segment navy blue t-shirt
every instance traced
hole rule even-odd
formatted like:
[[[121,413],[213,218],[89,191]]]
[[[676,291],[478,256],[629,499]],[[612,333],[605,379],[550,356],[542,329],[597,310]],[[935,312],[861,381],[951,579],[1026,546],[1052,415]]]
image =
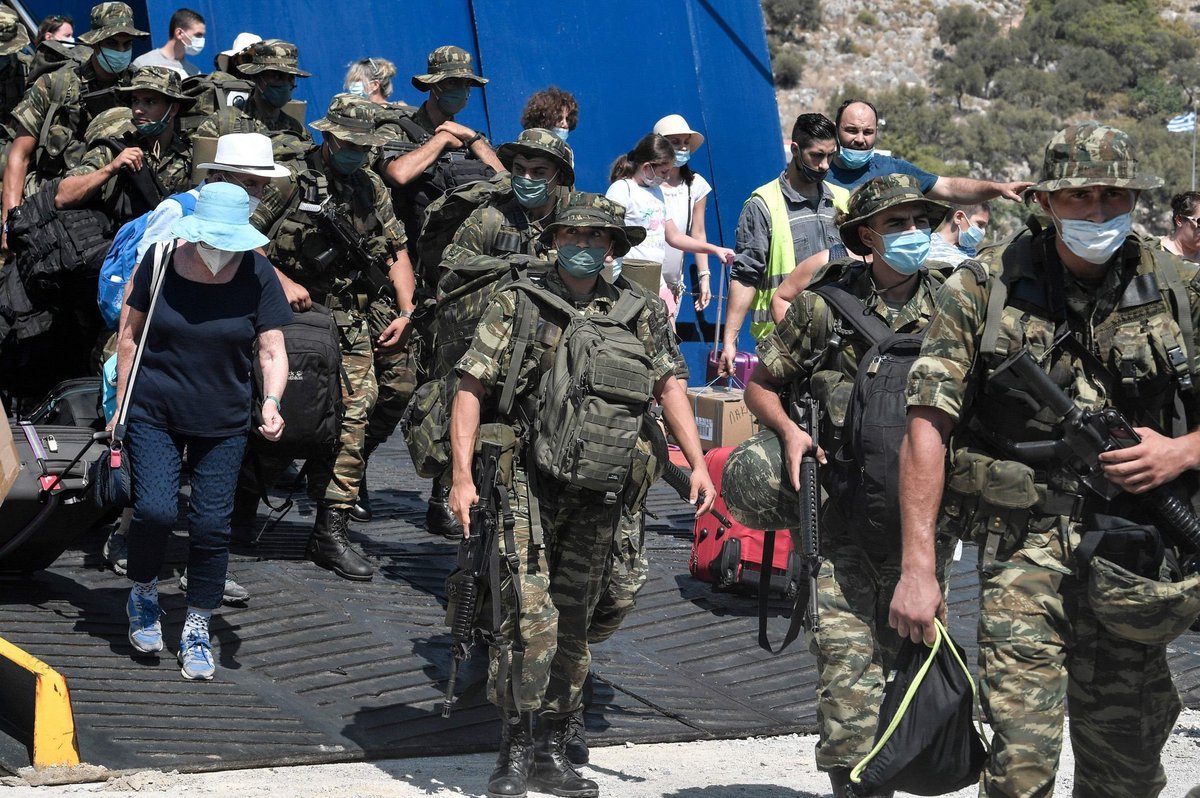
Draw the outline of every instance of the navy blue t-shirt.
[[[869,180],[879,176],[897,173],[911,175],[918,180],[922,193],[928,193],[939,177],[917,167],[908,161],[890,156],[875,154],[865,166],[855,169],[849,169],[839,165],[836,160],[831,159],[830,167],[826,177],[826,181],[851,191]]]
[[[183,434],[205,437],[223,437],[248,431],[250,419],[252,345],[260,332],[290,323],[294,317],[273,268],[261,254],[246,252],[230,282],[218,284],[199,283],[180,276],[169,262],[161,294],[145,334],[146,343],[127,419]],[[150,250],[135,273],[128,306],[145,313],[150,305],[150,283],[155,249]]]

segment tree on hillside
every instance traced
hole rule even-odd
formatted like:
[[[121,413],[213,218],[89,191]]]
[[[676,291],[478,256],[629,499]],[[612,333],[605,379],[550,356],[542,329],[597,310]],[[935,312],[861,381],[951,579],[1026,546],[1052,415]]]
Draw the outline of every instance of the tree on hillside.
[[[762,0],[761,5],[765,19],[769,53],[771,58],[775,84],[783,88],[791,88],[799,83],[805,61],[797,43],[804,41],[801,31],[810,31],[818,29],[821,19],[820,0]]]

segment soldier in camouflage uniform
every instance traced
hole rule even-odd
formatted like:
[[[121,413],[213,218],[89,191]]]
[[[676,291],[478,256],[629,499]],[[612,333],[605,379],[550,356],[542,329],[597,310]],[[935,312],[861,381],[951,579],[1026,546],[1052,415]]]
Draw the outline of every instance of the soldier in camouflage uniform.
[[[84,134],[93,118],[102,111],[119,104],[114,87],[128,85],[131,50],[134,38],[150,36],[134,26],[132,9],[123,2],[104,2],[91,9],[91,29],[78,37],[78,42],[95,48],[87,62],[65,61],[61,68],[37,78],[13,112],[16,133],[5,168],[2,199],[4,218],[25,197],[35,192],[45,181],[61,176],[80,163],[86,151]],[[0,239],[0,249],[7,249],[6,239]]]
[[[275,233],[267,255],[281,273],[281,281],[289,297],[297,291],[333,310],[341,334],[343,365],[349,384],[343,388],[345,408],[339,445],[333,456],[308,465],[308,495],[318,503],[318,516],[307,552],[308,558],[348,579],[370,580],[374,569],[346,538],[349,509],[354,505],[364,466],[363,452],[366,423],[377,392],[373,366],[373,349],[403,347],[413,309],[413,277],[405,249],[405,230],[393,214],[390,197],[381,180],[366,167],[370,149],[381,142],[374,132],[374,104],[351,94],[335,95],[325,117],[311,126],[324,134],[323,144],[310,150],[306,170],[297,175],[298,188],[280,220],[267,219]],[[369,254],[386,272],[373,279],[356,271],[333,238],[303,206],[333,202],[358,233],[369,237]],[[370,300],[381,291],[393,294],[400,311],[376,340],[370,336],[366,314]],[[285,463],[272,463],[264,471],[264,480],[281,471]],[[386,280],[387,288],[373,287]]]
[[[819,770],[828,771],[837,796],[848,783],[849,769],[871,749],[886,677],[898,652],[900,639],[887,623],[885,610],[900,572],[899,541],[865,533],[851,509],[831,500],[825,503],[820,520],[821,565],[817,576],[819,629],[809,634],[809,645],[818,662],[817,708],[819,727],[816,760]],[[824,279],[858,298],[896,333],[918,333],[927,326],[934,311],[934,292],[941,281],[927,260],[931,233],[950,210],[947,205],[925,199],[913,176],[894,174],[871,179],[852,194],[838,232],[847,249],[859,257],[873,255],[872,264],[850,257],[830,264]],[[791,386],[796,396],[809,392],[819,402],[824,430],[844,425],[850,393],[861,359],[873,344],[843,320],[819,294],[805,290],[792,302],[783,319],[758,345],[759,361],[746,388],[745,402],[761,423],[777,432],[782,449],[784,472],[799,490],[799,462],[812,445],[811,437],[790,418],[778,392]],[[771,474],[763,474],[760,484],[768,501],[778,496],[778,485],[770,485]],[[825,469],[843,467],[827,461],[824,449],[815,452]]]
[[[547,253],[538,240],[546,225],[554,221],[557,211],[565,204],[574,183],[573,156],[567,144],[547,130],[522,131],[517,141],[502,145],[498,151],[503,167],[513,173],[513,193],[499,192],[470,214],[447,247],[439,273],[475,256],[541,258]],[[393,433],[408,401],[417,385],[415,354],[407,351],[377,359],[376,371],[381,391],[367,431],[367,457]],[[426,517],[426,530],[432,534],[455,538],[461,536],[461,530],[445,506],[449,486],[440,480],[434,479]],[[449,372],[456,365],[435,353],[428,360],[432,361],[431,379],[436,379]],[[371,515],[361,490],[357,511],[365,521]],[[427,288],[431,296],[437,285],[432,283]]]
[[[1191,621],[1158,617],[1133,630],[1111,621],[1122,609],[1095,601],[1096,557],[1090,587],[1075,559],[1084,531],[1098,529],[1105,514],[1151,525],[1147,507],[1134,498],[1195,468],[1200,459],[1195,395],[1198,366],[1195,331],[1200,328],[1200,280],[1196,267],[1132,233],[1130,217],[1140,191],[1161,186],[1162,180],[1140,173],[1129,137],[1115,128],[1088,122],[1065,129],[1051,139],[1033,196],[1052,224],[1043,229],[1036,223],[959,266],[938,296],[938,311],[908,378],[908,429],[900,452],[904,548],[902,577],[891,604],[892,621],[901,635],[932,640],[932,620],[945,612],[941,591],[933,578],[933,535],[949,514],[966,521],[980,545],[981,603],[979,634],[982,704],[995,737],[980,792],[989,796],[1047,796],[1053,793],[1067,701],[1075,762],[1076,796],[1157,796],[1167,781],[1159,756],[1181,706],[1166,661],[1166,643]],[[999,364],[1025,349],[1083,411],[1124,406],[1142,442],[1100,455],[1104,477],[1118,489],[1110,501],[1088,490],[1064,461],[1030,460],[1010,442],[1054,440],[1060,436],[1056,414],[1006,390]],[[954,452],[943,498],[943,465],[950,440]],[[1155,595],[1168,595],[1173,585],[1151,580]],[[1150,614],[1162,603],[1156,598],[1141,608]]]
[[[21,51],[30,43],[27,31],[16,13],[8,7],[0,7],[0,148],[7,146],[15,136],[12,112],[23,96],[26,89],[26,80],[29,58]]]
[[[501,548],[519,562],[519,585],[506,578],[502,594],[506,612],[499,634],[506,639],[524,641],[524,662],[512,685],[499,683],[500,657],[493,651],[488,694],[503,714],[501,753],[488,785],[489,796],[521,796],[530,787],[559,795],[597,796],[596,783],[579,776],[564,755],[569,714],[579,707],[589,663],[587,628],[607,569],[621,504],[605,502],[605,494],[556,481],[529,464],[533,454],[522,452],[514,463],[510,485],[515,525]],[[519,363],[513,363],[517,289],[500,290],[480,323],[470,348],[456,366],[461,382],[452,410],[451,433],[453,481],[449,504],[470,535],[469,509],[478,499],[472,475],[473,452],[481,417],[494,418],[501,383],[514,371],[516,408],[534,398],[553,345],[550,336],[536,335]],[[645,231],[623,226],[624,209],[600,195],[573,194],[569,204],[543,234],[542,241],[559,252],[557,267],[532,280],[587,315],[610,312],[628,288],[625,280],[613,285],[599,278],[606,256],[622,256]],[[652,363],[655,393],[692,466],[692,494],[702,513],[710,506],[714,490],[706,472],[690,407],[677,379],[670,344],[654,333],[670,327],[653,316],[664,313],[661,305],[644,304],[633,325]],[[562,251],[568,246],[581,248],[571,261]],[[519,618],[512,597],[514,588],[521,593]],[[516,424],[517,418],[501,418],[499,423]],[[534,715],[538,720],[534,752]]]
[[[298,67],[298,48],[294,44],[277,39],[270,39],[253,44],[251,60],[239,67],[240,73],[254,83],[250,95],[240,108],[222,107],[198,126],[195,136],[215,139],[225,134],[237,132],[259,132],[271,137],[275,162],[296,170],[305,168],[303,162],[311,148],[313,140],[301,121],[295,119],[282,109],[291,101],[297,78],[306,78],[312,75]],[[264,203],[270,204],[270,197],[264,197]]]
[[[182,93],[180,77],[176,71],[163,67],[148,66],[136,70],[129,86],[117,88],[117,93],[131,104],[103,111],[87,129],[86,138],[90,148],[78,166],[70,170],[58,186],[55,203],[62,208],[78,207],[99,196],[112,215],[114,223],[119,225],[155,208],[160,200],[191,186],[192,147],[177,131],[177,121],[180,113],[190,107],[194,101]],[[150,199],[130,189],[123,170],[138,172],[144,165],[154,173],[162,195]],[[126,144],[123,150],[116,152],[112,140]],[[117,196],[122,190],[129,196],[125,202],[118,201]]]

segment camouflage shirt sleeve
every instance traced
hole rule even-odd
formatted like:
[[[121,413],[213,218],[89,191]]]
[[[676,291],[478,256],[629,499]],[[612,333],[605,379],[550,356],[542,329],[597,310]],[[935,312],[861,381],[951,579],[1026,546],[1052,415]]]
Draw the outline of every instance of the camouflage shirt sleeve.
[[[515,317],[515,292],[506,290],[497,293],[485,312],[477,327],[469,349],[456,364],[455,369],[460,375],[470,375],[476,378],[490,394],[510,368],[513,326]],[[524,380],[518,379],[518,396],[522,383],[529,381],[526,373]],[[522,363],[521,367],[525,371],[532,364]]]
[[[25,95],[12,112],[13,119],[21,129],[16,131],[17,136],[26,133],[37,138],[40,132],[51,103],[49,80],[52,73],[43,75],[36,80],[26,91]]]
[[[69,170],[64,176],[69,177],[89,174],[101,170],[113,161],[114,155],[110,147],[103,145],[99,145],[88,150],[79,165]]]
[[[973,270],[958,268],[936,294],[934,313],[922,345],[921,354],[910,369],[906,393],[906,402],[909,407],[917,406],[932,407],[947,413],[955,422],[959,419],[971,386],[970,380],[986,315],[988,296],[987,282],[979,283]],[[991,268],[999,268],[998,257]]]
[[[823,323],[818,330],[815,320],[829,318],[824,299],[813,293],[804,290],[790,305],[783,319],[757,346],[759,360],[775,383],[784,384],[792,382],[803,371],[803,361],[828,340],[828,333]]]
[[[491,226],[487,219],[488,214],[499,215],[499,211],[486,205],[474,210],[457,230],[443,254],[443,263],[448,266],[462,262],[475,255],[492,255],[494,240],[488,241],[487,231]],[[493,226],[498,231],[502,218],[500,223]]]

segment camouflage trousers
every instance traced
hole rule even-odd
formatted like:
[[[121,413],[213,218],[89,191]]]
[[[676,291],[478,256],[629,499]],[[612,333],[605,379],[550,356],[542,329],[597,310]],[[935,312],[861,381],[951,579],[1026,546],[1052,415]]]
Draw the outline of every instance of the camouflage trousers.
[[[587,636],[589,645],[607,641],[620,627],[624,620],[634,608],[636,596],[648,579],[649,564],[645,549],[645,518],[642,512],[632,513],[624,511],[613,542],[610,572],[591,618]]]
[[[1031,531],[1020,549],[982,576],[979,646],[982,709],[993,730],[992,754],[983,776],[981,796],[1052,796],[1060,752],[1065,708],[1070,707],[1070,731],[1075,760],[1075,794],[1098,798],[1157,796],[1167,782],[1159,756],[1182,706],[1167,665],[1165,646],[1146,646],[1112,636],[1100,627],[1087,605],[1084,583],[1071,575],[1071,552],[1079,538],[1073,533],[1069,552],[1059,531],[1067,527],[1064,519],[1046,519],[1047,531]]]
[[[339,311],[336,315],[341,340],[342,364],[350,388],[343,381],[342,390],[344,409],[337,446],[328,454],[310,458],[306,466],[307,494],[311,500],[332,509],[349,509],[354,505],[365,469],[364,445],[367,420],[376,398],[377,391],[373,366],[372,340],[369,336],[366,321],[356,315],[348,317]],[[247,462],[243,467],[243,485],[260,485],[259,491],[269,488],[288,465],[290,458],[282,459],[258,453],[257,464]],[[285,394],[284,401],[299,399]]]
[[[374,355],[374,370],[378,391],[378,396],[369,417],[365,435],[367,457],[393,434],[408,403],[418,384],[418,365],[422,340],[415,330],[410,330],[406,347],[396,352]],[[377,342],[384,329],[397,317],[397,310],[393,300],[380,298],[373,301],[367,311],[369,333],[372,342]]]
[[[535,711],[560,718],[582,706],[582,690],[590,665],[587,630],[612,566],[612,549],[620,505],[605,505],[598,494],[563,485],[542,475],[534,475],[544,546],[533,546],[529,481],[530,475],[520,467],[514,469],[512,496],[514,520],[513,541],[519,569],[515,579],[506,573],[502,587],[502,621],[499,639],[512,643],[519,642],[524,651],[520,672],[509,675],[517,682],[514,709],[505,684],[499,684],[500,654],[493,648],[489,669],[488,699],[505,711]],[[501,539],[501,555],[510,554],[509,541]],[[513,597],[519,595],[519,612]]]
[[[858,540],[840,511],[831,503],[827,503],[820,522],[822,563],[818,575],[819,632],[808,634],[809,649],[817,659],[817,691],[818,739],[815,759],[820,770],[852,767],[872,749],[886,678],[898,655],[901,639],[888,623],[890,603],[900,576],[900,541],[893,546],[868,547]],[[946,570],[954,548],[954,542],[939,535],[937,546],[938,579],[944,590]]]

